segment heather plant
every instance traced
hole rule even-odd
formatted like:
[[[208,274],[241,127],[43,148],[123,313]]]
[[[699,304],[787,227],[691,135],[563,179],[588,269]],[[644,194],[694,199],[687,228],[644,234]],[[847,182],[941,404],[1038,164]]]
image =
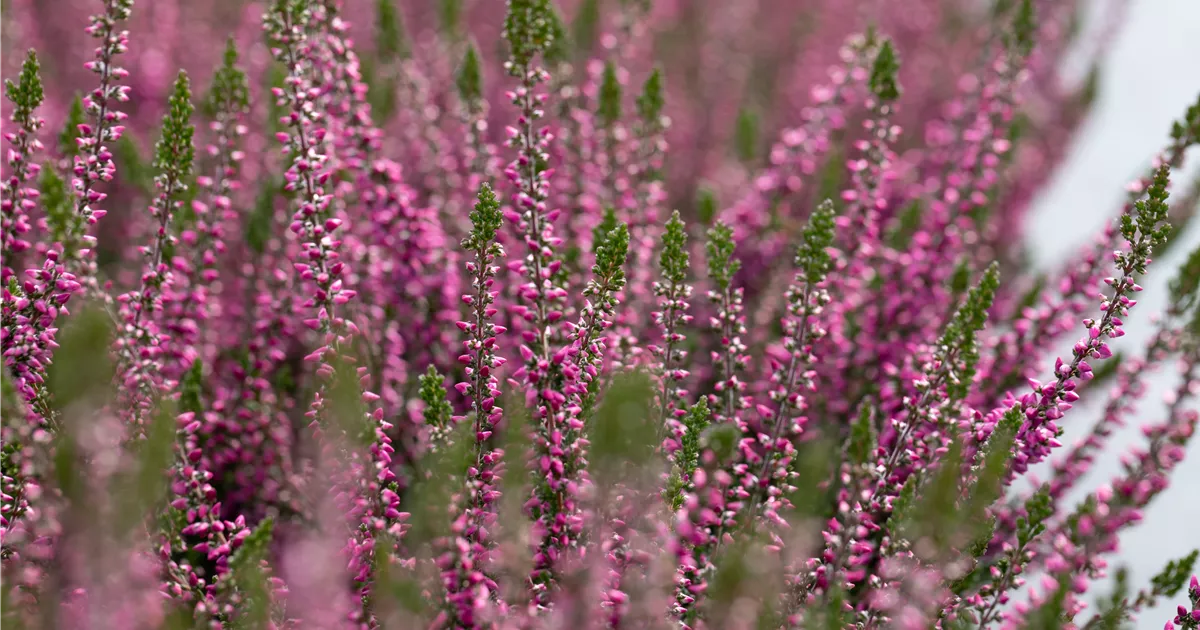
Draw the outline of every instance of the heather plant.
[[[1165,628],[1200,629],[1200,588],[1187,535],[1163,542],[1178,554],[1140,590],[1113,561],[1123,536],[1170,483],[1200,418],[1200,248],[1175,272],[1155,262],[1196,213],[1198,188],[1176,182],[1200,136],[1200,101],[1186,110],[1100,233],[1060,268],[1035,277],[1018,240],[1029,206],[1090,104],[1096,74],[1072,90],[1058,67],[1076,36],[1077,3],[1034,0],[882,3],[866,14],[845,1],[622,0],[399,3],[392,0],[14,0],[5,7],[5,81],[0,522],[0,621],[15,628],[1078,628],[1127,628],[1160,602],[1179,602]],[[1147,274],[1171,277],[1146,347],[1116,350]],[[1151,372],[1175,369],[1175,384],[1161,407],[1140,406]],[[1098,421],[1072,445],[1063,436],[1085,403],[1100,409]],[[1095,483],[1096,461],[1109,448],[1122,452],[1116,476]],[[1139,425],[1141,441],[1114,445],[1118,428]]]

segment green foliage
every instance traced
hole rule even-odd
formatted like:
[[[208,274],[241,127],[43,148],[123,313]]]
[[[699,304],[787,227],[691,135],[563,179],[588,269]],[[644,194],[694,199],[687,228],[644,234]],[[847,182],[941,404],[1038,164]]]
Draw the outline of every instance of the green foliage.
[[[711,450],[717,462],[727,462],[736,453],[737,441],[740,436],[737,427],[727,421],[722,423],[710,425],[703,433],[702,438],[703,449]]]
[[[75,212],[74,199],[68,188],[67,183],[50,164],[42,168],[39,182],[40,202],[45,214],[50,235],[50,241],[63,244],[69,253],[73,254],[80,236],[84,233],[86,226],[85,221]]]
[[[850,462],[861,465],[869,462],[871,454],[876,446],[876,440],[872,423],[876,411],[874,407],[868,404],[863,404],[860,408],[858,419],[852,425],[846,451]]]
[[[451,39],[456,39],[460,31],[463,6],[463,0],[439,0],[438,5],[438,12],[439,24],[442,30],[443,35]]]
[[[1023,422],[1023,415],[1020,407],[1015,406],[1006,411],[981,450],[976,463],[978,467],[976,479],[967,496],[974,512],[981,513],[1001,497],[1004,482],[1007,475],[1017,432]]]
[[[1183,117],[1173,123],[1170,135],[1176,143],[1185,145],[1194,143],[1200,140],[1200,98],[1198,98],[1196,103],[1188,107]]]
[[[1129,594],[1128,571],[1125,567],[1120,567],[1114,577],[1114,586],[1111,594],[1098,602],[1097,614],[1085,627],[1101,630],[1118,630],[1126,626],[1129,616],[1129,612],[1127,599]]]
[[[476,45],[472,40],[467,46],[456,76],[456,85],[460,97],[467,106],[474,111],[478,110],[483,94],[483,83],[482,72],[478,50]]]
[[[202,400],[203,384],[203,364],[200,359],[196,359],[191,367],[183,376],[180,382],[180,397],[179,404],[181,412],[191,412],[198,415],[203,413],[204,408]]]
[[[240,604],[232,628],[250,630],[267,627],[269,619],[270,593],[266,574],[262,567],[263,562],[267,559],[275,522],[268,518],[258,524],[229,559],[229,573],[224,586],[235,590],[241,594]]]
[[[411,54],[410,46],[405,31],[401,14],[397,6],[397,0],[376,0],[376,36],[377,58],[384,63],[390,63],[409,58]]]
[[[680,448],[675,454],[675,463],[672,476],[665,491],[664,496],[672,510],[676,511],[682,507],[686,486],[685,477],[690,477],[698,467],[701,450],[701,437],[711,422],[711,415],[705,398],[701,397],[688,411],[682,420],[684,432],[680,440]]]
[[[663,277],[668,283],[675,285],[681,285],[686,282],[690,267],[689,256],[687,246],[688,237],[685,224],[680,218],[680,214],[676,209],[666,224],[662,240],[662,251],[660,255],[659,262]]]
[[[597,116],[602,126],[610,127],[618,121],[621,117],[623,89],[618,79],[615,65],[610,60],[605,66],[599,90]]]
[[[102,310],[87,308],[74,313],[68,324],[58,335],[59,348],[55,352],[55,360],[49,368],[47,380],[57,409],[64,410],[76,403],[99,394],[106,394],[113,377],[113,368],[109,355],[112,337],[111,320]]]
[[[40,68],[35,50],[29,50],[24,62],[16,84],[9,80],[5,80],[5,96],[14,105],[10,115],[12,120],[18,125],[27,129],[34,126],[34,112],[42,103],[44,99],[44,92],[39,73]]]
[[[544,52],[546,63],[552,66],[557,66],[571,62],[572,47],[570,37],[567,32],[567,27],[560,12],[555,5],[551,4],[548,16],[551,40]]]
[[[420,549],[449,533],[450,524],[446,517],[454,494],[460,491],[464,473],[474,460],[474,441],[471,423],[461,422],[454,425],[450,435],[442,448],[428,452],[422,460],[422,470],[415,482],[403,495],[401,511],[410,513],[409,527],[403,542],[415,549]],[[521,463],[511,470],[519,470],[525,465]]]
[[[374,561],[372,575],[374,579],[372,591],[385,595],[376,597],[376,608],[385,619],[390,612],[389,608],[399,608],[398,616],[408,622],[412,622],[414,618],[424,619],[431,611],[430,603],[422,586],[414,572],[409,570],[396,571],[393,550],[397,544],[387,533],[376,535],[373,557]]]
[[[920,484],[920,477],[917,473],[908,477],[892,504],[892,510],[888,520],[889,528],[900,536],[909,534],[910,525],[914,518],[917,505],[916,497],[917,489]]]
[[[504,25],[504,36],[510,47],[510,59],[513,65],[512,72],[522,71],[532,63],[536,55],[543,53],[554,44],[553,11],[548,0],[508,0],[508,9]]]
[[[903,249],[907,247],[919,227],[925,209],[919,200],[914,200],[902,208],[898,216],[895,227],[888,237],[888,245],[895,249]]]
[[[1013,19],[1012,28],[1013,40],[1017,53],[1025,57],[1032,49],[1037,28],[1034,9],[1032,0],[1021,0]]]
[[[1023,549],[1029,543],[1046,530],[1046,521],[1053,515],[1055,510],[1050,495],[1048,485],[1044,485],[1025,502],[1023,514],[1017,518],[1016,534],[1019,548]]]
[[[114,515],[116,531],[123,537],[133,533],[146,519],[162,513],[166,509],[170,477],[162,472],[168,470],[175,459],[177,410],[164,400],[150,417],[144,432],[145,438],[137,443],[133,450],[135,457],[135,464],[129,473],[118,475],[111,494],[117,505]]]
[[[1045,289],[1047,279],[1045,274],[1038,274],[1034,279],[1033,283],[1017,302],[1013,311],[1014,314],[1019,317],[1022,311],[1027,308],[1035,306]]]
[[[663,109],[665,105],[663,78],[661,70],[656,66],[647,78],[643,86],[642,92],[637,99],[636,106],[640,118],[648,124],[659,124]]]
[[[592,253],[597,255],[609,233],[616,228],[619,223],[616,214],[615,209],[608,206],[605,210],[601,220],[593,229],[592,236]]]
[[[925,536],[934,543],[938,551],[946,549],[956,542],[954,538],[959,532],[959,514],[956,510],[961,489],[961,474],[963,458],[961,443],[953,441],[945,454],[940,457],[937,468],[921,487],[912,521],[917,527],[916,532],[917,536]]]
[[[423,413],[425,426],[429,427],[435,436],[444,437],[448,434],[452,426],[452,418],[453,410],[447,399],[447,394],[444,384],[444,378],[431,364],[425,373],[419,377],[419,395],[425,406]]]
[[[615,374],[589,425],[591,447],[589,462],[601,487],[609,486],[626,473],[638,474],[646,470],[646,465],[654,458],[657,428],[652,423],[655,392],[654,382],[644,373],[623,371]]]
[[[736,154],[739,160],[745,164],[752,164],[757,158],[759,153],[760,121],[758,113],[752,108],[743,106],[738,112],[735,124],[734,144]]]
[[[202,103],[202,111],[208,118],[215,118],[222,113],[243,113],[249,110],[249,87],[246,73],[238,66],[239,54],[234,39],[230,36],[225,48],[222,65],[217,69],[208,92]]]
[[[24,421],[24,418],[16,419],[24,412],[23,403],[20,399],[12,382],[9,372],[6,370],[0,370],[0,409],[10,410],[0,416],[0,421],[7,425],[11,422]],[[8,443],[4,446],[7,450]]]
[[[255,202],[247,219],[245,236],[247,243],[255,253],[262,254],[265,250],[267,243],[270,239],[275,209],[275,198],[282,185],[276,180],[269,179],[263,182],[256,197]]]
[[[166,181],[167,194],[172,194],[178,191],[171,189],[175,185],[182,185],[191,175],[194,158],[193,136],[194,128],[191,122],[191,116],[194,110],[191,101],[190,83],[186,72],[180,71],[172,93],[168,100],[168,111],[164,117],[162,135],[155,149],[154,167]]]
[[[740,268],[741,262],[734,257],[735,245],[733,238],[733,230],[723,222],[719,222],[708,231],[709,240],[706,246],[709,276],[717,286],[718,290],[724,291],[729,288],[734,277]]]
[[[1174,597],[1187,585],[1198,558],[1200,558],[1200,550],[1194,550],[1187,555],[1175,560],[1169,561],[1161,571],[1150,580],[1154,594],[1159,596]]]
[[[484,249],[495,240],[496,233],[501,226],[503,217],[500,207],[500,203],[490,185],[485,182],[481,186],[477,196],[477,202],[469,216],[473,226],[471,232],[463,242],[463,248],[470,250],[477,250]]]
[[[960,296],[968,289],[971,278],[970,259],[964,256],[956,266],[949,280],[949,289],[954,296]]]
[[[848,173],[846,166],[845,149],[841,142],[831,142],[827,156],[818,174],[818,183],[815,199],[827,199],[840,198],[840,193],[846,186],[846,177]],[[772,210],[773,215],[777,212],[778,208],[773,205]],[[776,202],[783,202],[782,196],[777,196]]]
[[[956,312],[937,345],[944,349],[945,357],[953,358],[955,365],[951,368],[950,381],[947,385],[947,393],[951,400],[960,400],[964,398],[971,387],[979,357],[977,336],[986,323],[988,313],[999,285],[998,264],[992,263],[985,272],[979,283],[969,291],[965,302]]]
[[[1076,94],[1077,102],[1084,108],[1089,108],[1095,103],[1100,91],[1102,76],[1100,63],[1096,62],[1090,67],[1083,83],[1080,87]]]
[[[832,200],[826,199],[814,209],[802,234],[802,238],[794,261],[807,283],[815,285],[823,281],[832,267],[834,261],[828,251],[833,244],[835,236],[835,223],[836,211]]]
[[[1200,288],[1200,245],[1192,250],[1185,261],[1178,270],[1175,277],[1169,282],[1168,286],[1170,293],[1170,310],[1177,313],[1181,313],[1191,309],[1196,303],[1197,293]]]
[[[77,94],[72,101],[62,130],[59,136],[59,142],[60,152],[67,158],[79,155],[79,147],[76,141],[80,136],[79,127],[86,119],[81,97]]]
[[[320,424],[323,431],[346,438],[349,442],[347,446],[362,448],[368,447],[375,442],[375,422],[370,416],[370,410],[362,398],[362,389],[353,364],[348,358],[334,352],[326,352],[325,359],[331,363],[334,369],[333,377],[328,386],[324,410],[314,420]]]
[[[715,194],[712,190],[706,187],[701,187],[697,190],[696,197],[696,203],[697,217],[702,225],[710,225],[717,216],[718,204]]]
[[[1170,233],[1170,226],[1166,221],[1168,210],[1167,204],[1170,168],[1167,164],[1156,169],[1151,185],[1146,192],[1146,197],[1135,202],[1135,212],[1123,214],[1120,219],[1120,232],[1130,246],[1130,251],[1122,254],[1120,264],[1137,274],[1145,274],[1149,259],[1156,247],[1164,242]]]
[[[270,98],[267,101],[267,115],[266,128],[272,134],[282,131],[284,127],[280,120],[285,114],[285,106],[279,104],[278,99]],[[263,75],[266,82],[266,90],[269,94],[273,88],[284,88],[287,75],[286,67],[279,63],[271,63]]]
[[[1089,385],[1093,387],[1100,386],[1116,375],[1126,358],[1125,352],[1117,351],[1108,359],[1093,366],[1093,375]]]
[[[596,252],[596,263],[592,271],[598,279],[603,279],[611,290],[618,290],[624,286],[625,282],[624,266],[627,258],[629,245],[629,236],[628,229],[625,223],[621,222],[612,230],[606,236]]]
[[[601,0],[582,0],[571,26],[571,36],[577,52],[580,57],[585,58],[594,50],[599,33],[601,18]]]
[[[869,83],[872,93],[882,102],[886,103],[896,100],[900,95],[898,80],[899,65],[894,48],[890,40],[884,39],[873,63]]]
[[[143,194],[149,196],[155,194],[155,171],[152,165],[148,164],[131,134],[124,135],[112,145],[113,158],[123,178],[138,189]]]
[[[819,438],[802,441],[797,447],[797,455],[792,460],[789,467],[789,483],[784,488],[786,498],[791,507],[781,514],[790,522],[794,522],[798,519],[825,519],[831,517],[836,504],[835,498],[839,489],[839,485],[829,483],[832,473],[840,463],[838,447],[830,438]]]
[[[372,121],[378,126],[384,126],[392,117],[395,112],[397,103],[397,82],[393,71],[371,57],[362,57],[360,61],[360,70],[362,77],[362,81],[367,87],[366,101],[369,105]]]

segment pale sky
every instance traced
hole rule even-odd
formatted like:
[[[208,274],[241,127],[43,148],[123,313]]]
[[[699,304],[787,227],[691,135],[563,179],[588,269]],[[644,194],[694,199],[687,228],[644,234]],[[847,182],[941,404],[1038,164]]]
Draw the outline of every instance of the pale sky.
[[[1035,263],[1040,267],[1055,266],[1090,239],[1121,202],[1124,184],[1145,169],[1151,156],[1165,144],[1170,124],[1200,93],[1200,0],[1133,0],[1126,19],[1105,62],[1099,96],[1091,117],[1080,131],[1066,163],[1036,205],[1026,237]],[[1122,563],[1131,569],[1131,587],[1140,588],[1171,559],[1175,559],[1200,546],[1200,437],[1191,442],[1187,458],[1175,471],[1170,488],[1147,509],[1143,523],[1125,533],[1119,554],[1110,560],[1110,574]],[[1164,308],[1166,284],[1186,254],[1200,242],[1200,225],[1192,224],[1169,255],[1155,260],[1127,325],[1129,333],[1118,347],[1142,349],[1151,331],[1149,317]],[[1082,485],[1090,489],[1119,473],[1118,455],[1127,445],[1145,441],[1134,422],[1122,432],[1114,435],[1109,450]],[[1162,420],[1163,394],[1177,384],[1177,367],[1169,364],[1156,374],[1139,410],[1138,422]],[[1091,403],[1077,408],[1068,422],[1065,444],[1089,429],[1104,401],[1092,399]],[[1139,615],[1138,630],[1160,630],[1186,596],[1181,593],[1176,602],[1165,602]],[[1190,182],[1200,159],[1200,151],[1192,150],[1187,175],[1174,176],[1173,181]],[[1113,0],[1093,0],[1090,31]],[[1107,593],[1107,585],[1096,585],[1088,603],[1094,602],[1096,593]],[[1091,616],[1087,611],[1075,621],[1083,623]]]

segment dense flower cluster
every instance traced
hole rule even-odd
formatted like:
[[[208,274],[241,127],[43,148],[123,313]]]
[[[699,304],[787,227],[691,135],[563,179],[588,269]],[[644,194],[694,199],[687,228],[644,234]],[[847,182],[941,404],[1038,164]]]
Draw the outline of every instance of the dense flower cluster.
[[[1,622],[23,628],[847,628],[1120,628],[1161,599],[1186,597],[1165,628],[1200,629],[1196,550],[1172,562],[1136,594],[1119,568],[1111,595],[1091,596],[1126,532],[1169,484],[1200,418],[1200,248],[1177,271],[1147,347],[1126,356],[1116,346],[1152,265],[1196,211],[1199,189],[1169,194],[1200,133],[1200,102],[1188,109],[1100,235],[1062,268],[1036,279],[1023,272],[1018,234],[1031,200],[1088,106],[1090,85],[1071,91],[1057,69],[1075,35],[1075,3],[1029,0],[881,3],[870,17],[841,0],[565,2],[534,0],[399,7],[395,0],[46,0],[12,0],[4,16],[28,53],[5,86],[2,297]],[[1148,373],[1177,365],[1176,384],[1109,481],[1084,487],[1115,431],[1137,420]],[[1072,446],[1062,442],[1077,405],[1103,405],[1097,424]]]

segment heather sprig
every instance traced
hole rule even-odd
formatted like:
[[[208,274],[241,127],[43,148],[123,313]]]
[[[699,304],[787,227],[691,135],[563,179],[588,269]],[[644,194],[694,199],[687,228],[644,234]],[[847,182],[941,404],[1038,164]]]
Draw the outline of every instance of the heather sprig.
[[[63,127],[58,136],[58,149],[61,155],[66,158],[65,162],[69,167],[73,158],[80,153],[81,147],[77,140],[81,135],[80,125],[85,124],[86,118],[82,97],[76,95],[72,100],[63,123]]]
[[[3,222],[2,231],[3,241],[0,245],[6,258],[0,279],[5,285],[15,273],[9,266],[14,256],[18,256],[31,246],[23,237],[31,228],[28,212],[36,204],[37,192],[30,184],[36,179],[41,167],[36,161],[36,154],[43,146],[37,136],[44,122],[36,113],[44,98],[36,53],[31,50],[27,56],[16,84],[5,80],[5,96],[13,105],[10,117],[15,129],[5,134],[5,140],[11,147],[7,154],[8,175],[0,182],[0,208]]]
[[[163,355],[170,356],[167,345],[177,342],[164,334],[161,319],[164,294],[170,290],[175,273],[165,255],[177,245],[172,224],[191,180],[194,155],[191,93],[188,75],[181,71],[178,76],[163,121],[161,138],[156,145],[154,157],[156,196],[150,207],[155,229],[151,243],[141,249],[144,259],[140,287],[117,298],[122,329],[114,344],[122,390],[127,397],[123,403],[126,407],[128,427],[134,437],[142,436],[148,416],[157,404],[157,397],[169,393],[176,384],[164,379]]]
[[[598,381],[606,348],[605,331],[612,325],[620,294],[626,283],[624,268],[629,250],[629,233],[625,223],[619,223],[598,245],[591,277],[583,293],[586,300],[579,322],[571,328],[569,346],[562,351],[564,384],[561,391],[566,398],[561,411],[555,410],[554,429],[549,437],[539,434],[539,446],[547,455],[542,459],[540,473],[546,476],[536,484],[533,511],[536,520],[535,531],[541,536],[532,577],[535,601],[544,601],[549,592],[544,589],[558,578],[564,556],[576,543],[580,533],[578,524],[582,517],[578,494],[587,465],[585,431],[598,391]]]
[[[430,365],[425,373],[419,377],[420,387],[420,397],[424,404],[423,417],[425,425],[429,430],[428,440],[431,449],[437,449],[443,446],[450,435],[453,427],[452,418],[452,408],[448,401],[443,377],[434,366]]]
[[[664,492],[664,499],[673,512],[677,512],[682,506],[687,492],[693,491],[690,486],[692,477],[700,463],[701,437],[711,421],[706,399],[702,398],[683,414],[680,424],[679,446],[674,455],[674,464]]]
[[[984,326],[999,284],[998,266],[993,264],[985,272],[979,282],[973,287],[936,344],[935,356],[927,365],[925,372],[914,384],[918,394],[905,402],[904,416],[892,419],[892,436],[889,447],[881,449],[879,465],[878,485],[872,495],[872,502],[887,493],[889,488],[898,491],[906,477],[896,480],[892,476],[900,463],[929,463],[928,458],[946,445],[942,442],[949,438],[941,430],[971,387],[978,358],[978,334]]]
[[[509,265],[528,278],[528,283],[519,289],[525,312],[522,316],[532,323],[532,339],[528,339],[527,377],[537,390],[545,390],[557,368],[550,366],[550,324],[564,316],[559,305],[566,297],[565,290],[554,285],[555,272],[562,262],[554,260],[554,248],[560,241],[553,233],[553,223],[559,212],[546,208],[549,197],[548,148],[552,136],[549,127],[538,127],[538,121],[545,116],[546,95],[538,92],[538,86],[550,78],[545,70],[533,64],[536,58],[553,41],[548,25],[550,8],[545,0],[510,0],[505,25],[505,36],[510,45],[511,55],[505,66],[509,73],[520,80],[518,88],[510,93],[510,100],[520,111],[516,126],[506,129],[510,147],[516,148],[517,156],[504,172],[516,189],[513,209],[506,215],[522,233],[528,253],[523,260]]]
[[[688,234],[679,212],[675,211],[666,224],[662,239],[662,250],[658,260],[661,278],[653,284],[654,295],[658,297],[659,310],[652,313],[655,322],[661,329],[662,338],[659,345],[652,346],[651,351],[658,360],[662,389],[659,399],[660,430],[663,434],[674,435],[673,423],[682,407],[686,391],[682,386],[690,372],[684,367],[688,352],[682,346],[686,338],[684,331],[693,318],[688,312],[692,286],[688,283],[690,266],[688,250]]]
[[[1105,340],[1124,336],[1123,319],[1136,302],[1128,296],[1143,289],[1136,282],[1136,275],[1145,273],[1153,250],[1165,240],[1169,231],[1165,220],[1168,209],[1166,202],[1170,168],[1164,165],[1157,169],[1145,199],[1135,202],[1135,213],[1122,215],[1118,222],[1119,230],[1126,242],[1126,248],[1114,252],[1112,256],[1121,275],[1104,279],[1112,289],[1112,296],[1105,295],[1101,302],[1102,317],[1098,320],[1089,318],[1082,321],[1088,330],[1087,337],[1075,344],[1070,362],[1057,359],[1054,366],[1055,382],[1044,386],[1032,381],[1033,391],[1021,397],[1020,403],[1026,416],[1019,438],[1025,446],[1024,452],[1019,453],[1013,465],[1017,473],[1047,457],[1058,430],[1056,422],[1077,398],[1075,377],[1087,381],[1093,376],[1088,359],[1105,359],[1113,356]]]
[[[128,52],[128,31],[120,29],[131,16],[134,0],[103,0],[104,12],[91,15],[86,33],[99,42],[93,60],[84,64],[86,69],[99,76],[99,85],[82,99],[83,108],[91,123],[79,124],[75,141],[79,152],[73,156],[72,188],[76,196],[75,211],[91,229],[108,212],[97,206],[108,196],[96,188],[99,182],[111,182],[117,173],[108,143],[117,143],[126,129],[121,123],[127,119],[127,114],[116,109],[117,104],[129,101],[129,86],[120,85],[120,81],[129,75],[127,70],[117,65],[117,56]],[[98,292],[94,257],[95,237],[86,233],[82,238],[86,248],[65,252],[68,268],[89,291]]]
[[[243,119],[249,110],[249,92],[246,75],[238,65],[238,53],[232,38],[226,45],[221,65],[200,108],[209,121],[210,138],[204,152],[210,161],[201,168],[204,174],[196,177],[196,185],[200,190],[190,205],[192,220],[184,225],[179,237],[186,254],[177,257],[172,264],[178,268],[178,286],[164,296],[169,303],[164,305],[167,315],[166,328],[174,339],[164,366],[169,377],[178,378],[193,355],[210,362],[216,357],[200,330],[213,313],[210,287],[220,277],[219,260],[227,253],[226,230],[236,224],[238,217],[233,205],[233,196],[241,187],[240,174],[244,153],[241,148],[241,138],[247,134]]]
[[[712,352],[713,363],[719,365],[719,379],[715,385],[716,393],[711,402],[715,408],[715,417],[718,422],[737,422],[741,410],[747,406],[744,397],[745,384],[736,374],[747,366],[746,347],[741,340],[741,335],[746,333],[743,312],[743,293],[741,288],[733,286],[734,278],[741,266],[740,260],[734,256],[735,246],[732,229],[723,222],[719,222],[708,231],[708,241],[706,245],[708,274],[716,289],[708,291],[708,299],[717,307],[716,316],[711,319],[711,326],[720,333],[720,349]]]
[[[817,358],[812,349],[826,333],[821,320],[823,309],[831,299],[823,284],[833,265],[833,258],[828,251],[834,243],[836,211],[831,200],[825,200],[815,209],[802,233],[802,239],[795,256],[796,278],[788,290],[788,310],[784,325],[784,348],[790,356],[786,365],[779,364],[773,371],[770,398],[776,410],[764,413],[762,429],[757,435],[747,435],[746,450],[758,445],[765,451],[754,477],[744,481],[753,497],[747,517],[755,520],[758,516],[758,507],[765,502],[769,515],[777,511],[779,495],[772,496],[789,477],[790,460],[795,456],[794,440],[803,433],[807,418],[803,415],[808,408],[807,397],[816,390],[815,369]]]
[[[496,240],[503,219],[499,202],[488,183],[479,189],[478,201],[470,215],[473,228],[461,246],[474,256],[465,266],[471,276],[471,293],[462,296],[471,313],[467,320],[459,322],[458,327],[469,336],[464,343],[465,353],[458,358],[466,367],[466,380],[455,386],[470,402],[470,417],[456,415],[455,422],[472,421],[473,456],[470,460],[451,528],[453,539],[447,565],[443,570],[443,582],[446,590],[448,623],[452,627],[471,626],[479,622],[481,610],[499,591],[494,579],[487,574],[488,559],[496,543],[489,533],[496,523],[495,505],[501,495],[497,484],[504,452],[497,444],[494,434],[503,417],[504,409],[497,403],[502,393],[497,372],[506,362],[497,353],[497,338],[507,330],[492,321],[497,312],[494,304],[499,292],[494,286],[504,248]]]
[[[358,389],[368,378],[365,368],[342,368],[340,376],[334,363],[343,363],[343,348],[358,328],[338,312],[338,307],[347,304],[358,292],[345,288],[343,274],[347,270],[338,250],[342,241],[334,237],[344,221],[332,215],[331,196],[323,189],[331,175],[328,157],[323,152],[326,129],[321,126],[326,118],[316,103],[321,91],[314,86],[313,68],[319,49],[307,30],[314,25],[312,11],[305,0],[278,0],[264,18],[264,27],[273,44],[273,55],[287,68],[285,87],[272,89],[278,105],[286,111],[281,121],[286,130],[276,134],[290,159],[284,189],[295,192],[295,209],[289,229],[301,239],[301,248],[293,267],[311,292],[303,305],[313,314],[303,322],[322,336],[321,346],[304,359],[318,364],[316,373],[335,389],[318,389],[306,414],[320,439],[330,430],[328,402],[348,407],[350,415],[358,415],[367,453],[350,453],[350,467],[340,489],[354,494],[347,517],[356,523],[346,546],[350,556],[349,568],[361,599],[363,621],[370,617],[370,588],[375,535],[384,532],[398,539],[403,530],[392,460],[393,448],[387,431],[392,425],[383,419],[383,410],[375,405],[379,395]],[[341,402],[328,396],[338,391],[355,391],[361,401],[354,401],[348,393]],[[336,439],[321,444],[328,450]]]

